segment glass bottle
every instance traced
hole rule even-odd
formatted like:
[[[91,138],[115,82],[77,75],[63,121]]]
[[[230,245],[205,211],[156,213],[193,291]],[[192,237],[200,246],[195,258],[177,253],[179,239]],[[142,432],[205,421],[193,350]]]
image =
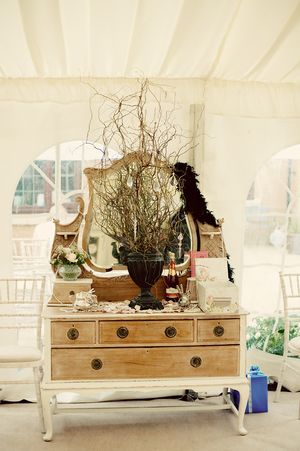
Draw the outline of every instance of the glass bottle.
[[[179,297],[179,293],[177,287],[179,284],[179,280],[175,267],[176,263],[175,262],[175,255],[173,252],[169,252],[169,259],[168,274],[164,278],[166,286],[166,300],[169,301],[178,301]]]

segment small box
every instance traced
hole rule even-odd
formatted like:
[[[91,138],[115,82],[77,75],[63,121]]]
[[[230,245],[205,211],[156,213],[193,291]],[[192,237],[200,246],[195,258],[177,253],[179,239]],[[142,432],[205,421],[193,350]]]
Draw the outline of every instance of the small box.
[[[195,277],[196,276],[195,259],[198,258],[208,258],[208,252],[206,251],[190,251],[189,253],[191,261],[191,277]]]
[[[249,399],[246,408],[245,413],[259,413],[268,412],[268,378],[265,374],[261,372],[259,367],[256,365],[252,365],[249,370],[247,374],[247,378],[249,379],[250,386]],[[230,396],[233,403],[238,410],[239,407],[240,397],[239,392],[235,390],[230,390]]]
[[[62,279],[57,278],[54,283],[52,296],[48,303],[48,304],[72,304],[74,299],[74,295],[83,291],[87,292],[87,291],[91,290],[91,286],[93,281],[91,278],[84,278],[78,279],[74,281],[66,281]]]
[[[215,280],[224,281],[228,281],[228,267],[226,258],[195,258],[195,275],[197,280],[210,281]]]
[[[233,311],[238,308],[238,290],[237,286],[233,283],[228,281],[197,281],[197,294],[198,304],[200,308],[203,312],[213,311],[214,309],[217,311],[224,309],[225,310],[229,309]]]

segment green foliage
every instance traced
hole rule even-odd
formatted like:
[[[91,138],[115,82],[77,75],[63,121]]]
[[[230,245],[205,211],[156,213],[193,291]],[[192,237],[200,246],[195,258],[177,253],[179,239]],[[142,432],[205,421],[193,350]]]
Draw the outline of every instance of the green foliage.
[[[249,349],[255,347],[256,349],[263,350],[265,343],[268,337],[268,342],[267,346],[265,350],[270,353],[278,355],[283,355],[284,339],[284,322],[283,317],[279,319],[275,332],[273,334],[273,329],[275,322],[275,317],[256,317],[252,322],[247,328],[247,348]],[[300,335],[300,330],[299,323],[294,323],[290,324],[290,329],[289,340]]]

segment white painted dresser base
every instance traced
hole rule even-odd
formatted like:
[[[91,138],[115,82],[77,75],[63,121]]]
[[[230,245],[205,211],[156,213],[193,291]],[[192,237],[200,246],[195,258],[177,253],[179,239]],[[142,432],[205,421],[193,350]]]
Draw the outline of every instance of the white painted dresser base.
[[[84,395],[94,395],[102,391],[112,390],[116,392],[120,391],[137,392],[140,388],[143,392],[147,391],[172,389],[177,390],[184,390],[188,388],[198,392],[203,392],[208,391],[214,388],[223,390],[224,405],[201,406],[201,403],[193,404],[188,404],[182,407],[139,407],[140,410],[162,411],[162,409],[171,411],[186,410],[231,409],[238,417],[238,430],[241,435],[246,435],[247,431],[244,426],[244,418],[245,410],[249,395],[249,386],[247,378],[203,378],[199,379],[183,378],[161,380],[116,380],[79,383],[70,381],[57,383],[46,384],[42,384],[42,400],[46,431],[43,437],[44,441],[51,441],[53,436],[53,422],[52,416],[54,413],[75,411],[80,412],[86,411],[86,403],[84,407],[78,406],[73,409],[69,407],[66,409],[57,408],[56,403],[56,397],[59,393],[68,392],[74,392]],[[240,391],[240,401],[239,412],[232,403],[227,393],[227,387]],[[111,411],[129,411],[138,407],[115,407],[113,406],[108,409]],[[99,403],[99,408],[95,408],[94,402],[88,411],[107,411],[108,408],[101,409],[101,403]]]
[[[158,378],[136,379],[116,379],[89,381],[57,381],[51,380],[51,319],[74,319],[74,314],[47,307],[44,312],[45,326],[45,372],[41,387],[43,411],[46,431],[43,437],[44,441],[51,441],[53,436],[53,414],[61,412],[86,412],[86,405],[82,406],[78,405],[73,410],[71,406],[64,410],[56,405],[56,396],[62,393],[75,393],[85,396],[96,396],[103,392],[112,391],[117,394],[125,391],[134,393],[136,399],[136,394],[141,390],[141,397],[145,392],[164,391],[168,390],[181,391],[191,389],[197,392],[204,392],[216,389],[223,392],[224,405],[217,404],[209,407],[217,410],[224,409],[231,409],[238,417],[238,432],[242,435],[246,435],[247,431],[243,425],[246,406],[249,395],[249,380],[244,376],[246,372],[245,325],[246,312],[240,310],[240,361],[239,376],[223,377],[200,377],[196,378],[190,377]],[[191,410],[208,410],[207,404],[202,406],[201,402],[193,404],[188,403],[182,407],[142,407],[152,411],[166,409],[174,411]],[[239,411],[233,405],[227,393],[230,387],[240,392],[240,400]],[[99,407],[95,408],[95,403],[91,403],[91,411],[107,411],[107,407],[101,409],[101,401]],[[125,412],[125,407],[112,407],[108,410],[120,411]],[[77,319],[88,318],[88,314],[77,315]],[[193,318],[194,314],[192,313],[185,316]],[[162,315],[155,312],[152,317]],[[127,411],[137,407],[126,407]]]

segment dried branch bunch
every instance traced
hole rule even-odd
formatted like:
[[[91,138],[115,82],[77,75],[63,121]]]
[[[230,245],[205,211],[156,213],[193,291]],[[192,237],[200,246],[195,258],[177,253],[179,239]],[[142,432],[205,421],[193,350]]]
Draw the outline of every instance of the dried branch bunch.
[[[179,146],[179,150],[175,151],[169,148],[178,138],[176,128],[170,121],[172,109],[163,113],[160,98],[162,94],[161,88],[150,84],[149,80],[142,80],[139,91],[120,98],[103,96],[104,100],[98,112],[102,132],[101,139],[104,144],[101,166],[95,173],[92,180],[94,191],[94,221],[104,233],[123,245],[126,250],[131,252],[148,253],[159,251],[163,253],[166,247],[174,238],[171,231],[174,227],[174,216],[180,205],[175,179],[172,169],[179,156],[189,143]],[[116,148],[123,158],[118,162],[108,165],[108,148]]]

